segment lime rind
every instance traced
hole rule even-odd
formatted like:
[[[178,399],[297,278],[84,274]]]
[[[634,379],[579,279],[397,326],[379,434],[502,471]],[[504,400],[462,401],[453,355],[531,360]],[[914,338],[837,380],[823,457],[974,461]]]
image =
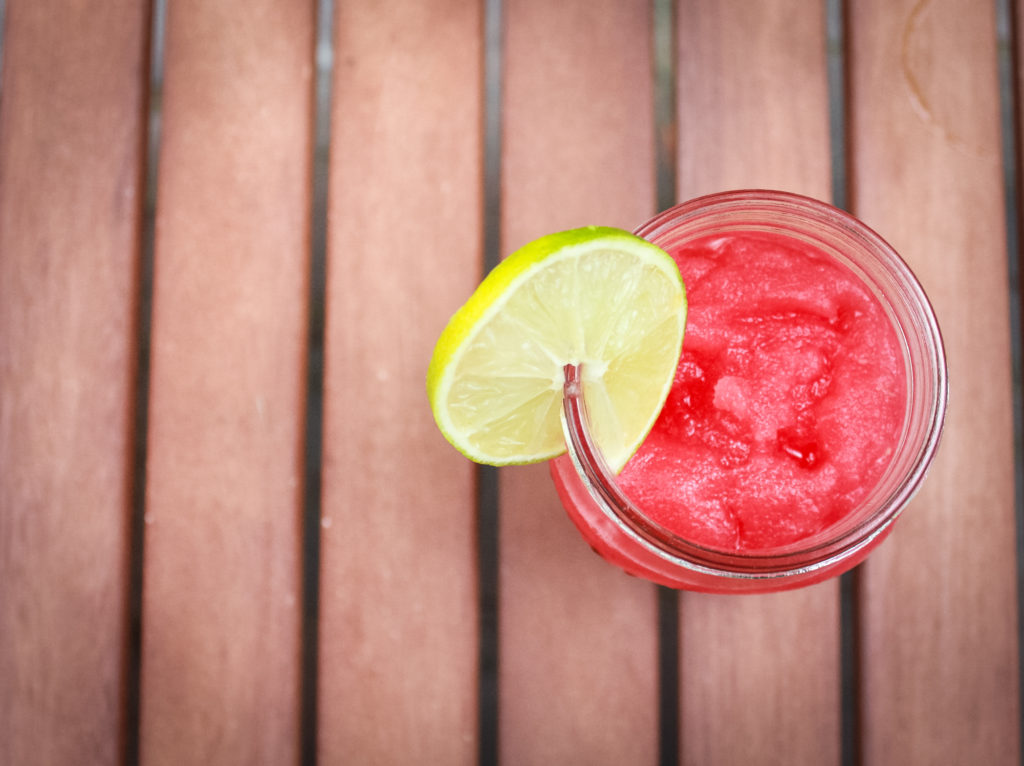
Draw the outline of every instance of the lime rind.
[[[625,231],[608,227],[590,227],[551,234],[520,248],[492,270],[462,307],[452,316],[437,342],[427,373],[427,394],[439,430],[462,454],[477,462],[500,465],[541,462],[566,451],[560,424],[563,368],[566,363],[583,364],[584,392],[597,442],[613,470],[620,470],[653,426],[669,392],[681,348],[686,309],[685,290],[676,264],[663,250]]]

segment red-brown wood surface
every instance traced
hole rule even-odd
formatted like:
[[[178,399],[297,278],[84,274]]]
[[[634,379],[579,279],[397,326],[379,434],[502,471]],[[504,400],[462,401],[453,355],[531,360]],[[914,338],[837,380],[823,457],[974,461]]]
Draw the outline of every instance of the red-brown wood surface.
[[[146,15],[140,3],[113,2],[97,7],[31,0],[7,2],[0,123],[0,706],[0,764],[65,763],[115,764],[119,761],[124,719],[127,553],[130,485],[135,289],[141,190],[139,167],[144,135],[144,79]]]
[[[792,0],[759,3],[680,0],[678,7],[678,186],[680,199],[731,188],[777,188],[828,199],[830,186],[824,5]],[[688,764],[774,763],[820,765],[838,763],[840,703],[838,589],[834,581],[795,592],[744,597],[685,594],[681,599],[681,762]]]
[[[315,3],[280,0],[168,2],[155,249],[145,537],[140,667],[134,667],[129,625],[133,421],[147,89],[147,3],[6,0],[0,109],[0,764],[115,764],[136,740],[141,764],[288,764],[299,760],[303,453],[312,213]],[[330,167],[327,230],[327,304],[317,746],[320,763],[476,763],[478,752],[479,615],[474,468],[436,432],[426,401],[423,376],[442,325],[479,281],[484,253],[484,2],[334,0]],[[947,346],[952,397],[944,442],[921,494],[860,572],[860,741],[863,764],[1018,764],[1021,750],[1009,315],[994,0],[861,0],[846,2],[850,207],[905,255],[934,302]],[[659,745],[656,589],[593,556],[560,509],[545,466],[500,470],[499,752],[503,763],[655,764]],[[633,227],[655,211],[651,0],[503,0],[501,255],[539,235],[588,222]],[[827,199],[830,192],[824,1],[676,0],[679,198],[748,185],[784,188]],[[838,588],[836,582],[770,597],[681,594],[679,759],[683,764],[837,764],[841,747]],[[138,711],[131,709],[135,671],[142,676]]]
[[[282,0],[196,2],[171,2],[168,14],[155,261],[143,617],[141,756],[143,763],[286,764],[298,758],[299,692],[301,479],[310,195],[313,11],[309,5]]]
[[[482,149],[481,139],[482,21],[478,4],[444,0],[417,3],[341,0],[336,5],[329,222],[323,497],[319,752],[322,763],[474,763],[476,758],[477,642],[474,492],[473,467],[444,441],[434,425],[426,400],[424,377],[434,342],[451,313],[477,283],[481,267]]]
[[[631,578],[595,556],[577,533],[558,502],[546,465],[502,470],[501,477],[501,655],[500,662],[501,756],[509,764],[579,763],[584,764],[654,763],[657,752],[657,690],[655,589],[651,584]],[[654,136],[650,56],[651,24],[650,4],[641,0],[550,3],[543,0],[512,0],[505,4],[505,71],[502,233],[502,255],[544,233],[594,223],[633,228],[654,213]]]
[[[1016,593],[1014,587],[1013,460],[1005,237],[1000,163],[994,1],[894,2],[859,2],[851,19],[853,210],[891,242],[917,272],[933,303],[946,341],[951,393],[944,440],[925,485],[886,543],[865,563],[863,580],[864,750],[866,763],[1016,763],[1019,756]]]

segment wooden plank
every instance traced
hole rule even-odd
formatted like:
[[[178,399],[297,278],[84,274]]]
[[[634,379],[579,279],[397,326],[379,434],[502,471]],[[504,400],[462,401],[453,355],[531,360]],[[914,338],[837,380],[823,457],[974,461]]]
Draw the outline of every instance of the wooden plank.
[[[425,399],[425,373],[434,343],[450,314],[468,295],[479,276],[481,256],[481,99],[481,4],[442,0],[417,3],[341,0],[335,6],[335,52],[329,209],[323,502],[319,757],[321,763],[474,763],[476,754],[476,683],[478,643],[473,467],[438,434]]]
[[[155,267],[148,481],[145,548],[141,756],[144,763],[284,764],[298,760],[301,481],[310,193],[313,4],[276,0],[171,2],[168,12]]]
[[[126,612],[135,331],[135,302],[141,194],[146,20],[143,5],[122,0],[97,7],[33,0],[7,2],[0,130],[0,618],[0,763],[119,763],[124,735]]]
[[[828,200],[830,181],[823,3],[781,0],[759,3],[680,0],[678,7],[678,186],[680,199],[732,188],[779,188]],[[704,764],[763,763],[832,765],[839,761],[839,657],[838,588],[834,580],[802,590],[778,594],[739,597],[685,594],[681,600],[681,762]]]
[[[934,305],[945,338],[952,396],[943,443],[924,487],[887,542],[866,562],[863,581],[865,763],[1017,763],[1019,752],[1017,673],[1017,614],[1015,586],[1011,404],[1005,241],[1001,181],[994,3],[957,0],[930,3],[880,0],[858,3],[851,17],[853,205],[856,213],[885,236],[917,272]]]
[[[654,585],[632,578],[595,556],[569,521],[556,496],[546,465],[501,470],[500,739],[502,761],[511,764],[589,764],[654,763],[657,756],[656,600]],[[640,0],[610,0],[551,3],[544,0],[510,0],[504,4],[506,34],[503,171],[502,251],[504,255],[535,237],[562,229],[594,223],[633,228],[654,213],[655,187],[650,3]]]

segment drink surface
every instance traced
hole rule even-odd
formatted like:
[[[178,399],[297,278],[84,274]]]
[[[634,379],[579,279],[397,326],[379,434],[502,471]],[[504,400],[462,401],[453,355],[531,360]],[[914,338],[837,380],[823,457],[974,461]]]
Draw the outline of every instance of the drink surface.
[[[677,262],[686,285],[689,309],[683,351],[671,392],[660,417],[640,449],[617,479],[620,485],[652,520],[692,542],[724,550],[754,551],[792,543],[820,531],[843,517],[875,486],[896,449],[904,419],[907,379],[897,336],[880,303],[854,273],[808,244],[787,236],[750,231],[705,237],[670,252]]]

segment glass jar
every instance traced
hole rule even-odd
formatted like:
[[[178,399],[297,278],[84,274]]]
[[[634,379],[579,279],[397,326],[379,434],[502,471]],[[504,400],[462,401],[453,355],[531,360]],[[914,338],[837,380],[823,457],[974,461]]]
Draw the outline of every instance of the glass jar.
[[[895,520],[921,485],[939,442],[947,401],[947,375],[941,335],[934,313],[918,281],[893,248],[860,221],[825,203],[789,193],[757,190],[717,193],[677,205],[640,226],[635,233],[671,252],[696,239],[731,232],[770,232],[802,240],[850,269],[873,293],[892,322],[901,347],[906,376],[907,397],[902,432],[886,471],[858,505],[829,527],[795,543],[771,549],[738,552],[710,548],[682,538],[651,520],[620,488],[590,436],[579,366],[566,366],[562,420],[569,452],[551,463],[551,471],[558,493],[571,519],[598,554],[630,573],[673,588],[721,593],[774,591],[809,585],[842,573],[859,563],[890,531]]]

